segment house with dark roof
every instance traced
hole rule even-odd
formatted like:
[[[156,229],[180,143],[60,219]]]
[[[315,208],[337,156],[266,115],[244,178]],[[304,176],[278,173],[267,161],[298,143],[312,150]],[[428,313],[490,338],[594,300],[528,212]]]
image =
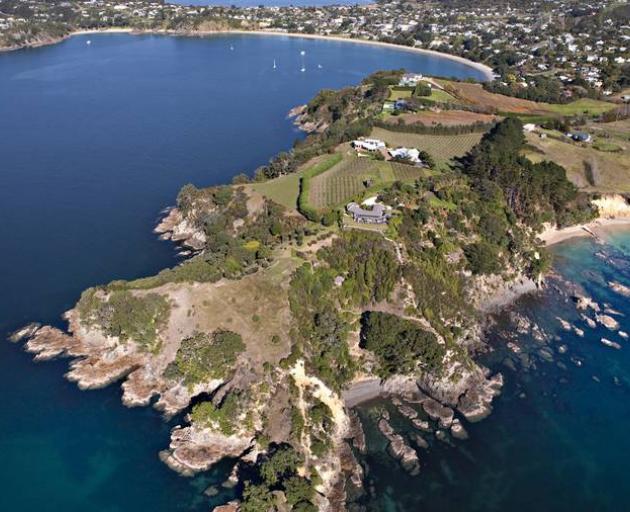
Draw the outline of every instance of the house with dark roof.
[[[346,209],[356,223],[383,224],[387,222],[391,216],[388,208],[380,204],[374,204],[370,210],[363,208],[358,203],[352,202],[347,205]]]

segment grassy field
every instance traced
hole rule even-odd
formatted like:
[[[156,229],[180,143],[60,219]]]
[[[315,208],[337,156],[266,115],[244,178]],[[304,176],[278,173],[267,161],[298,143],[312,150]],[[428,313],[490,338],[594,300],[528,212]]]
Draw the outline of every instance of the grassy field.
[[[427,97],[423,97],[423,99],[428,99],[436,102],[447,103],[455,101],[455,99],[452,95],[447,92],[443,90],[438,89],[434,87],[432,90],[431,96]]]
[[[550,116],[568,116],[581,114],[594,115],[600,114],[615,107],[613,103],[584,98],[564,105],[556,104],[541,103],[492,93],[485,90],[481,85],[463,82],[454,82],[446,80],[437,81],[449,92],[462,102],[492,111],[519,114],[525,116],[538,116],[539,121]],[[536,117],[529,120],[535,121]]]
[[[369,190],[376,190],[386,184],[397,180],[404,181],[412,181],[427,173],[427,171],[407,165],[374,160],[368,157],[358,157],[349,152],[343,155],[343,160],[325,172],[312,178],[309,184],[309,202],[314,208],[323,209],[341,206],[356,196]]]
[[[607,102],[587,98],[583,98],[567,104],[542,104],[546,110],[565,116],[579,115],[583,114],[588,115],[598,115],[615,108],[615,105]]]
[[[399,146],[411,147],[426,151],[434,158],[437,164],[441,165],[445,165],[454,158],[463,156],[474,146],[481,140],[482,134],[478,133],[455,135],[429,135],[389,131],[382,128],[374,128],[370,136],[384,141],[389,145],[394,147]]]
[[[297,200],[299,192],[299,183],[300,173],[295,173],[264,182],[247,185],[247,187],[284,206],[290,209],[295,209],[297,204]]]
[[[408,88],[402,88],[395,86],[389,86],[390,91],[388,99],[391,101],[397,101],[395,100],[410,98],[412,95],[413,91]]]
[[[582,189],[594,191],[626,193],[630,192],[630,155],[627,150],[620,152],[606,152],[597,150],[593,145],[582,145],[549,137],[541,140],[536,134],[528,134],[527,139],[531,149],[525,153],[532,161],[551,160],[566,168],[569,179]],[[591,185],[587,179],[585,170],[587,164],[594,164],[599,169],[600,179],[596,186]]]

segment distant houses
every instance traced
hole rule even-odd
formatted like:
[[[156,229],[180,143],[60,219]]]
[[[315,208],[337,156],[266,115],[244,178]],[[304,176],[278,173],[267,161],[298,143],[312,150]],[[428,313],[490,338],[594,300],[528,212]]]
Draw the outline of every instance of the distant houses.
[[[357,203],[356,202],[352,202],[347,205],[346,210],[352,217],[355,222],[370,224],[385,224],[391,216],[389,209],[385,206],[381,204],[374,204],[371,209],[366,209]]]

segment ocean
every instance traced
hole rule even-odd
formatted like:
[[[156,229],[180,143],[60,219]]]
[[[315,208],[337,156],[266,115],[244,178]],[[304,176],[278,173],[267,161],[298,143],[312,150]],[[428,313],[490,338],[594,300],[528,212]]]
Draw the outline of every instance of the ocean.
[[[425,436],[430,443],[429,450],[419,450],[422,469],[418,477],[409,477],[385,451],[385,440],[375,427],[375,419],[384,406],[392,412],[392,425],[407,433],[413,430],[408,421],[384,401],[375,401],[359,407],[360,415],[365,420],[369,451],[364,460],[368,467],[368,487],[373,487],[367,510],[394,511],[550,511],[611,511],[630,510],[630,495],[627,484],[627,462],[630,456],[630,438],[627,433],[630,410],[630,343],[616,332],[599,325],[592,330],[581,316],[572,297],[575,284],[581,293],[591,297],[619,323],[621,332],[630,330],[628,298],[611,290],[609,282],[614,281],[630,287],[630,230],[616,229],[610,231],[602,243],[586,238],[574,239],[553,247],[555,276],[548,279],[547,288],[539,294],[524,297],[497,318],[489,333],[492,351],[480,359],[490,370],[502,372],[506,380],[502,395],[495,400],[493,414],[479,423],[465,425],[471,438],[449,444]],[[541,343],[530,333],[518,333],[516,315],[538,325],[549,340]],[[584,336],[565,330],[559,318],[584,331]],[[603,345],[601,337],[620,344],[620,351]],[[517,354],[507,347],[507,341],[515,342],[522,352]],[[580,312],[594,320],[595,312],[588,310]]]

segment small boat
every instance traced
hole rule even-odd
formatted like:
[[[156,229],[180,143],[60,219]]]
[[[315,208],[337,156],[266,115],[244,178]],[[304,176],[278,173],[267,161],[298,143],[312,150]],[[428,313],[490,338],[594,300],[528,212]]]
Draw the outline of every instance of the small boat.
[[[276,69],[277,68],[276,61],[274,58],[273,63],[273,69]]]
[[[91,40],[87,40],[86,43],[86,45],[91,45]]]
[[[319,63],[317,67],[319,68],[317,69],[321,69],[324,67],[320,64]]]
[[[230,49],[231,52],[232,50],[233,52],[234,48],[231,44]]]

